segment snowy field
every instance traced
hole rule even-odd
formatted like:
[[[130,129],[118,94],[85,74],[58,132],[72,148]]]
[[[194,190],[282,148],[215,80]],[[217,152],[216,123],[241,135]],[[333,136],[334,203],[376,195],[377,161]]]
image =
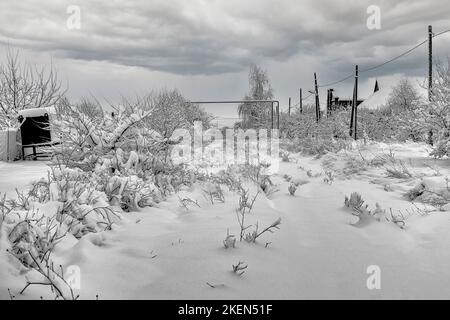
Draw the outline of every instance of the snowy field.
[[[79,239],[68,233],[54,248],[52,259],[56,265],[80,267],[79,299],[130,299],[372,299],[450,299],[450,253],[447,246],[450,241],[450,205],[423,205],[433,194],[422,194],[414,203],[404,195],[421,183],[428,189],[446,195],[446,176],[450,177],[450,159],[434,160],[428,156],[430,149],[426,144],[388,144],[374,143],[315,157],[290,152],[281,163],[278,172],[270,178],[274,185],[271,193],[259,193],[253,208],[246,218],[249,224],[258,224],[261,229],[281,218],[279,230],[264,233],[254,244],[239,240],[239,226],[235,211],[240,197],[236,193],[223,188],[224,202],[207,200],[204,196],[205,185],[199,182],[170,195],[157,205],[132,212],[123,212],[120,220],[109,230],[88,234]],[[26,284],[26,277],[33,277],[5,250],[9,245],[4,227],[0,244],[0,299],[9,299],[8,287],[16,299],[50,299],[55,298],[47,286],[30,286],[23,295],[18,294]],[[14,197],[14,188],[27,189],[31,181],[46,177],[48,168],[45,162],[22,161],[11,163],[0,162],[0,191]],[[353,192],[358,192],[369,207],[358,216],[344,204],[344,198]],[[380,271],[380,290],[368,290],[369,266],[378,266]],[[228,231],[237,237],[235,247],[225,248],[223,243]],[[386,170],[397,166],[408,169],[405,176],[393,176]],[[248,266],[242,276],[233,272],[231,267],[241,261]],[[199,204],[180,205],[181,198],[189,198]],[[289,195],[288,187],[293,184],[298,186],[294,195]],[[42,210],[53,210],[51,202]]]

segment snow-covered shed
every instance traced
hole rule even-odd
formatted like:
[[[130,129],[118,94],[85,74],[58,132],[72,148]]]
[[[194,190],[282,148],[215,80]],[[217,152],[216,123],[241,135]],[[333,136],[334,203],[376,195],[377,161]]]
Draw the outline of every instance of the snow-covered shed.
[[[49,155],[46,153],[38,153],[36,148],[47,147],[55,143],[55,138],[52,134],[50,123],[51,117],[55,115],[56,113],[55,109],[51,107],[47,108],[37,108],[21,110],[18,117],[20,123],[21,145],[23,158],[30,155],[25,151],[31,148],[33,157],[35,160],[38,156]]]

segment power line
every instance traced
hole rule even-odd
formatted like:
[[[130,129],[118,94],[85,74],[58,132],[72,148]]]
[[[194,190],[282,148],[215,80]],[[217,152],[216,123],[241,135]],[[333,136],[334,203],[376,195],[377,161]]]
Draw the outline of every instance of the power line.
[[[445,33],[450,32],[450,28],[449,30],[446,30],[439,33],[433,35],[433,38]]]
[[[310,93],[307,97],[303,98],[302,97],[302,101],[305,101],[306,100],[314,94],[312,93]]]
[[[418,48],[429,41],[427,39],[412,48],[401,54],[387,61],[380,64],[366,69],[360,70],[361,73],[371,71],[379,68],[402,57],[408,54]]]
[[[394,61],[399,59],[404,56],[415,50],[429,41],[427,39],[416,45],[410,49],[391,59],[375,66],[368,68],[360,70],[360,73],[371,71],[379,68]],[[353,75],[355,74],[351,74],[339,80],[322,85],[317,86],[321,88],[324,87],[328,87],[345,81],[355,76]],[[450,29],[435,34],[434,33],[433,38],[449,32],[450,32]]]
[[[303,101],[307,100],[309,98],[314,94],[312,93],[309,94],[309,95],[304,98],[300,99]],[[290,106],[292,107],[296,107],[300,105],[300,101],[296,103],[297,104]]]
[[[349,80],[348,79],[353,77],[354,75],[352,74],[342,79],[329,83],[322,85],[317,86],[319,87],[319,88],[331,86],[345,81],[345,80]]]

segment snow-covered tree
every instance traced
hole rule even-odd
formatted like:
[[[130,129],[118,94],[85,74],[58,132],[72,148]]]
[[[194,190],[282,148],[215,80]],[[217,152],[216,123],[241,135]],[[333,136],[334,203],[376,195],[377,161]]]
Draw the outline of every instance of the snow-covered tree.
[[[205,127],[208,127],[210,122],[211,118],[206,112],[197,105],[191,103],[183,97],[179,91],[175,90],[164,90],[148,96],[150,100],[148,105],[152,105],[152,116],[145,119],[144,122],[149,128],[156,131],[166,138],[170,138],[175,129],[188,128],[192,127],[195,121],[201,121]]]
[[[404,79],[400,80],[398,84],[394,86],[390,94],[389,98],[387,102],[387,108],[395,112],[413,111],[418,107],[421,100],[421,96],[408,79]]]
[[[425,141],[427,129],[425,124],[421,115],[421,109],[424,102],[423,98],[415,87],[408,79],[404,78],[399,81],[392,89],[386,105],[380,110],[366,113],[364,121],[366,126],[366,133],[375,140],[392,139],[400,141],[408,140],[417,141]]]
[[[271,103],[247,103],[239,105],[238,110],[239,115],[242,119],[241,124],[240,124],[243,128],[267,126],[270,120]],[[273,99],[273,90],[270,84],[267,72],[256,65],[251,65],[249,73],[249,81],[250,91],[242,100],[268,100]]]
[[[48,69],[44,68],[38,68],[27,63],[20,61],[19,51],[6,48],[6,62],[0,66],[0,127],[12,127],[16,122],[17,112],[21,110],[31,108],[52,107],[61,99],[63,92],[61,85],[56,72],[52,66]]]
[[[432,155],[437,157],[450,156],[450,60],[447,60],[447,63],[442,63],[440,62],[436,63],[435,73],[430,100],[429,102],[424,105],[423,112],[423,116],[427,124],[434,134],[438,134],[434,142],[435,148]]]

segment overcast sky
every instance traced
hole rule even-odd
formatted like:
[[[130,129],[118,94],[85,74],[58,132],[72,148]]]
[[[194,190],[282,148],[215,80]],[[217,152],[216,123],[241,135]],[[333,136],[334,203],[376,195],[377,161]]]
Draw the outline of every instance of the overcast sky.
[[[432,24],[435,32],[450,29],[450,0],[332,0],[328,1],[312,0],[150,0],[146,1],[92,0],[40,0],[0,0],[0,43],[22,48],[25,59],[40,64],[48,64],[51,60],[59,71],[60,78],[69,84],[69,96],[74,99],[91,94],[114,101],[121,95],[130,95],[156,89],[177,87],[188,99],[239,99],[248,91],[247,76],[249,65],[255,63],[267,70],[276,96],[285,106],[290,95],[295,105],[298,101],[298,90],[301,86],[305,91],[313,87],[313,73],[317,72],[321,85],[351,74],[356,63],[365,68],[389,59],[426,39],[428,24]],[[375,76],[381,80],[380,86],[404,75],[419,79],[427,74],[427,45],[407,56],[374,72],[361,75],[361,96],[367,95],[372,88]],[[369,15],[366,11],[369,5],[377,5],[381,10],[381,30],[369,30],[366,24]],[[450,33],[434,39],[435,54],[443,59],[449,55]],[[81,11],[80,29],[68,29],[66,20],[73,16],[66,11],[70,5],[77,5]],[[336,87],[340,96],[351,95],[352,79]]]

